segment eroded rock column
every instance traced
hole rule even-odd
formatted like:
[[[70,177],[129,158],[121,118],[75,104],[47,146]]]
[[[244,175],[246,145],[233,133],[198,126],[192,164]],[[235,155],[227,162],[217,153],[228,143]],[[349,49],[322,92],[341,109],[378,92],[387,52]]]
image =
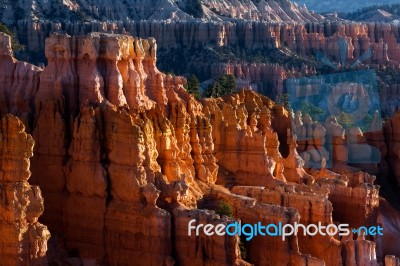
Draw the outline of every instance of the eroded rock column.
[[[39,265],[47,265],[46,253],[47,249],[47,242],[50,237],[50,234],[46,227],[38,222],[38,217],[42,214],[44,209],[42,196],[39,187],[29,185],[28,180],[31,174],[29,170],[30,163],[29,158],[33,156],[33,151],[34,141],[32,137],[25,133],[25,128],[22,122],[17,118],[10,115],[5,115],[0,122],[0,232],[0,265],[10,266]]]

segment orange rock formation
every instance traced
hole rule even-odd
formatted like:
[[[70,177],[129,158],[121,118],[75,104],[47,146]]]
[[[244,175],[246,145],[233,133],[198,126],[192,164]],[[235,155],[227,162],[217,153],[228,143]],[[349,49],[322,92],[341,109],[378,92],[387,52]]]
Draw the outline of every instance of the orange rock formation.
[[[33,149],[34,141],[31,135],[26,134],[24,125],[17,117],[10,115],[4,115],[0,122],[0,167],[1,171],[0,184],[0,194],[1,198],[0,213],[0,265],[14,266],[31,265],[47,265],[46,250],[47,252],[47,242],[50,238],[50,234],[47,227],[38,222],[38,218],[44,212],[43,199],[39,186],[31,186],[28,182],[30,175],[30,163],[29,159],[33,154]]]
[[[31,261],[43,259],[48,231],[36,221],[43,209],[40,193],[26,183],[33,142],[23,131],[22,122],[3,114],[9,112],[21,117],[36,143],[32,160],[32,183],[39,185],[43,191],[45,211],[41,218],[66,251],[58,256],[75,256],[85,264],[112,265],[188,265],[249,265],[339,265],[345,261],[351,265],[375,265],[377,261],[375,241],[363,237],[340,239],[338,235],[313,237],[291,236],[286,242],[276,237],[257,237],[244,244],[248,250],[248,258],[242,258],[238,237],[196,237],[187,235],[187,222],[195,217],[197,222],[226,223],[239,219],[245,223],[334,223],[348,223],[351,227],[375,224],[379,202],[378,187],[374,185],[374,177],[346,165],[346,159],[339,153],[342,143],[339,138],[334,158],[341,163],[331,171],[323,168],[317,171],[305,169],[301,149],[290,127],[290,113],[266,97],[249,90],[222,98],[197,101],[184,90],[185,78],[162,74],[156,67],[156,44],[154,39],[139,39],[124,35],[93,33],[87,36],[72,37],[67,35],[54,34],[46,40],[46,54],[49,64],[44,70],[16,61],[10,52],[9,39],[0,34],[0,76],[6,85],[1,87],[0,100],[2,113],[3,155],[0,162],[4,174],[0,184],[15,186],[13,199],[22,205],[0,222],[0,230],[15,230],[15,224],[23,225],[13,232],[7,231],[6,243],[0,246],[0,252],[6,252],[11,262],[23,257]],[[311,124],[316,129],[313,137],[316,153],[311,152],[310,159],[322,162],[322,133],[336,126],[328,121],[326,125]],[[215,209],[221,200],[232,206],[233,218],[216,214]],[[6,246],[19,241],[32,248],[9,251]],[[17,236],[34,231],[36,243]],[[30,89],[11,97],[11,93],[27,84]],[[23,191],[30,200],[21,202],[19,197]],[[394,257],[385,257],[392,263],[397,263]]]

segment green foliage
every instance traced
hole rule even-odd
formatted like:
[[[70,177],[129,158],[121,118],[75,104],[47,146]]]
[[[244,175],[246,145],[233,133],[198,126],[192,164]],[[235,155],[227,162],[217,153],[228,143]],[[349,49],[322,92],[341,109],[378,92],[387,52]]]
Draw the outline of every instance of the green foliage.
[[[11,36],[11,40],[12,50],[15,52],[19,51],[24,49],[25,47],[19,43],[17,38],[15,34],[4,24],[3,25],[0,21],[0,32],[2,32],[10,36]]]
[[[341,112],[339,116],[337,117],[337,121],[341,124],[342,124],[345,129],[348,129],[354,127],[361,127],[359,128],[363,131],[361,132],[366,132],[369,130],[374,119],[372,115],[368,114],[360,121],[359,122],[355,121],[353,121],[352,117],[348,114],[344,112]]]
[[[360,124],[361,124],[360,128],[363,132],[367,132],[370,128],[374,119],[372,115],[368,114],[363,118],[363,119]]]
[[[236,87],[236,80],[234,76],[229,74],[230,75],[224,75],[219,78],[211,84],[209,86],[205,92],[204,95],[206,97],[219,97],[237,92]]]
[[[289,98],[289,94],[286,93],[284,94],[277,95],[276,99],[276,103],[285,107],[285,109],[289,109],[290,107]]]
[[[221,216],[224,215],[228,217],[233,218],[233,212],[231,207],[228,203],[223,200],[222,200],[218,202],[215,212]],[[243,235],[241,235],[239,239],[239,247],[242,259],[247,259],[248,255],[248,251],[246,246],[245,244],[246,240],[244,239],[247,238]]]
[[[248,252],[247,247],[245,245],[245,236],[243,235],[240,236],[239,247],[241,255],[241,258],[245,260],[246,258],[247,260]]]
[[[194,75],[192,75],[192,76],[188,78],[186,86],[185,86],[187,91],[191,94],[197,99],[201,98],[200,97],[200,84],[198,78]]]
[[[300,105],[300,111],[301,111],[303,115],[308,114],[309,114],[312,119],[314,120],[318,120],[319,116],[326,114],[324,113],[326,112],[322,109],[307,101],[303,101]]]
[[[1,23],[0,24],[0,32],[6,33],[7,34],[11,36],[12,34],[12,33],[8,28],[7,26]]]
[[[218,201],[217,207],[215,211],[218,214],[222,216],[223,215],[227,216],[228,217],[232,217],[233,215],[232,209],[230,205],[223,200],[222,199],[219,203]]]
[[[207,80],[211,74],[211,70],[208,66],[214,63],[259,63],[278,64],[288,69],[294,68],[296,70],[301,70],[304,65],[316,69],[319,65],[314,57],[308,56],[300,56],[286,48],[278,49],[271,49],[266,47],[258,49],[246,49],[241,39],[237,45],[220,46],[215,42],[210,42],[203,46],[196,47],[195,45],[185,48],[179,47],[168,49],[159,48],[158,53],[158,57],[157,64],[158,68],[164,72],[173,70],[178,75],[187,76],[193,74],[197,76],[200,82]],[[292,72],[287,72],[288,77],[292,77]],[[264,88],[269,91],[272,84]]]
[[[346,129],[353,127],[353,122],[351,118],[347,113],[343,112],[342,111],[338,117],[337,116],[337,121]]]

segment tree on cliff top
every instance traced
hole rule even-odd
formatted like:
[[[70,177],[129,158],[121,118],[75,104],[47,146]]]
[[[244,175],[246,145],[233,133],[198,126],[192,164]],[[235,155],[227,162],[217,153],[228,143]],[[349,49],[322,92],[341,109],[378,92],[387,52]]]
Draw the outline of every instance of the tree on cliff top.
[[[11,38],[12,51],[16,52],[24,49],[24,46],[19,43],[17,38],[15,34],[4,24],[0,22],[0,32],[2,32],[10,36]]]
[[[187,83],[185,86],[186,90],[191,94],[197,99],[201,98],[200,97],[200,85],[199,81],[195,75],[192,75],[192,76],[188,78]]]
[[[228,75],[224,75],[222,76],[211,84],[208,87],[204,93],[204,97],[220,97],[226,95],[231,94],[237,91],[236,86],[236,80],[234,76],[229,74]]]
[[[323,109],[318,107],[311,103],[307,101],[302,101],[300,107],[301,112],[303,115],[308,114],[314,120],[319,120],[320,116],[324,115],[325,113],[325,111]]]
[[[277,104],[282,105],[285,109],[289,110],[290,108],[289,94],[287,93],[283,93],[285,94],[281,94],[277,95],[276,100],[275,100]]]

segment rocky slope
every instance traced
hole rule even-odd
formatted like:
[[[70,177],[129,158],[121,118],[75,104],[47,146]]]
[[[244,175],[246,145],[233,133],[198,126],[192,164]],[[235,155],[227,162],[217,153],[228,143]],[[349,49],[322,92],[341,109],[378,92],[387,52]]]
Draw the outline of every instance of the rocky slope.
[[[395,23],[399,23],[399,17],[397,14],[393,14],[385,10],[378,8],[367,11],[366,11],[361,14],[352,14],[346,15],[352,17],[354,21],[371,22]]]
[[[300,5],[306,5],[310,10],[314,10],[317,12],[350,12],[370,6],[378,5],[383,3],[383,2],[379,2],[374,0],[360,1],[362,0],[351,1],[351,2],[344,0],[333,1],[331,0],[326,1],[312,0],[293,0]],[[395,4],[400,3],[396,0],[387,0],[383,4]]]
[[[0,69],[2,84],[0,97],[2,121],[0,128],[8,138],[0,164],[7,186],[23,186],[31,204],[23,203],[24,212],[16,211],[6,224],[0,222],[0,230],[6,230],[6,243],[21,241],[8,228],[17,222],[36,233],[35,243],[29,242],[29,252],[24,249],[9,251],[6,244],[0,246],[0,254],[8,253],[9,261],[28,256],[42,266],[49,233],[36,221],[43,209],[42,200],[36,186],[30,190],[26,180],[32,170],[31,182],[40,186],[43,194],[45,210],[40,220],[47,225],[53,236],[47,258],[52,265],[66,265],[74,262],[89,265],[174,265],[248,265],[252,263],[259,265],[340,265],[344,260],[350,265],[376,265],[388,255],[400,256],[388,247],[376,246],[374,240],[360,236],[356,239],[333,236],[305,237],[292,236],[286,241],[273,237],[257,237],[245,244],[248,255],[244,260],[239,237],[192,236],[187,235],[187,222],[194,218],[200,223],[227,224],[238,218],[245,223],[287,223],[302,222],[306,224],[320,222],[325,225],[334,222],[349,223],[351,227],[376,224],[379,206],[378,186],[374,185],[375,177],[347,165],[347,158],[343,152],[344,140],[335,142],[334,153],[335,165],[332,171],[323,168],[318,171],[303,168],[304,162],[298,153],[304,146],[299,147],[290,128],[290,113],[266,97],[249,90],[222,98],[197,101],[184,90],[185,79],[178,76],[165,75],[156,68],[157,45],[154,39],[140,39],[125,35],[94,33],[85,36],[51,35],[46,41],[47,68],[42,69],[15,60],[10,49],[10,38],[0,34]],[[307,149],[316,163],[323,163],[321,138],[329,137],[321,133],[321,125],[314,124]],[[232,207],[233,218],[214,213],[222,200]],[[34,155],[29,166],[33,140],[23,132],[23,124],[6,112],[20,117],[35,142]],[[7,180],[7,172],[15,170],[18,166],[20,179]],[[340,125],[326,122],[327,131],[339,132]],[[19,146],[16,163],[9,159],[9,150],[18,151]],[[396,263],[396,257],[386,257],[389,262]],[[385,209],[384,215],[390,220],[391,214]]]
[[[368,7],[352,12],[340,14],[340,18],[341,17],[348,20],[368,22],[371,21],[391,23],[399,24],[400,6],[399,2],[394,4],[385,4],[372,6]]]
[[[196,18],[202,18],[206,20],[222,21],[225,20],[238,19],[261,20],[279,22],[316,22],[324,19],[321,15],[317,15],[308,11],[305,7],[300,7],[288,0],[259,1],[243,0],[226,0],[222,1],[202,0],[182,0],[176,1],[166,0],[146,1],[120,0],[112,1],[108,0],[104,1],[84,0],[54,1],[25,1],[21,0],[15,1],[2,0],[0,3],[0,20],[10,25],[15,23],[22,18],[33,20],[72,21],[79,21],[83,22],[97,20],[97,21],[140,20],[190,20]]]

